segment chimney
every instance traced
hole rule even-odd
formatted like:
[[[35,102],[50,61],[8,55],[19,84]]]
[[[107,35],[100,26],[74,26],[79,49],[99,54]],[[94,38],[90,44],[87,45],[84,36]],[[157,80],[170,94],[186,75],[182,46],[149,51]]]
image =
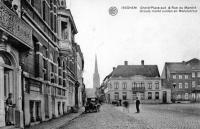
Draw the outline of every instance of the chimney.
[[[113,71],[114,71],[116,67],[113,67]]]
[[[144,60],[141,60],[141,65],[144,65]]]
[[[128,65],[128,61],[124,61],[124,65]]]

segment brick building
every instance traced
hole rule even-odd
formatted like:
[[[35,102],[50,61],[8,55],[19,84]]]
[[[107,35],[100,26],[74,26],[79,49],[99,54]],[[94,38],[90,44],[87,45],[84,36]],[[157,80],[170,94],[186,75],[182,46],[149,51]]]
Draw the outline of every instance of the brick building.
[[[163,70],[161,78],[163,79],[163,86],[167,88],[170,88],[172,92],[172,98],[171,98],[173,102],[188,102],[186,101],[195,102],[199,102],[200,100],[200,60],[195,58],[185,62],[186,61],[178,62],[166,62],[164,67]]]
[[[0,49],[0,78],[2,86],[0,90],[0,127],[6,126],[5,121],[5,108],[6,104],[5,101],[8,97],[9,92],[13,94],[12,102],[16,105],[13,109],[13,124],[17,127],[23,127],[51,119],[54,117],[58,117],[70,111],[72,107],[78,106],[78,97],[80,93],[78,91],[79,83],[77,77],[77,54],[80,50],[80,46],[77,50],[77,44],[74,40],[74,35],[78,33],[72,15],[69,9],[66,9],[66,4],[65,0],[21,0],[23,1],[15,0],[1,0],[0,5],[1,17],[4,19],[0,19],[0,36],[1,40]],[[81,61],[85,60],[82,57]],[[83,72],[83,67],[80,68]],[[82,76],[80,80],[83,80]]]

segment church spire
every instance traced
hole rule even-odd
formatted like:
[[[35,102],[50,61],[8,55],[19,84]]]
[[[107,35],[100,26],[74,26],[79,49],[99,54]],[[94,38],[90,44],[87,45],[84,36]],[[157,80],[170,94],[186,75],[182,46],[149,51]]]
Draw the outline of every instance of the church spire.
[[[99,87],[100,87],[100,79],[98,70],[97,57],[95,54],[95,67],[93,77],[93,88],[95,88],[95,89]]]
[[[97,60],[97,56],[95,54],[95,73],[98,73],[98,67]]]

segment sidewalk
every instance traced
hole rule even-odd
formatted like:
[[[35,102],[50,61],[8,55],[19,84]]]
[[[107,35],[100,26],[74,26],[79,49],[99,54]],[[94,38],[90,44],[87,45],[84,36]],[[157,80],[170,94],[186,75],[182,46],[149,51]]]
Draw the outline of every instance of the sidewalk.
[[[30,127],[26,127],[25,129],[58,129],[62,126],[66,124],[80,116],[85,110],[84,111],[84,107],[81,107],[78,112],[79,113],[71,113],[67,115],[62,116],[58,118],[47,121],[41,123]],[[0,129],[18,129],[20,128],[5,127],[1,128]]]

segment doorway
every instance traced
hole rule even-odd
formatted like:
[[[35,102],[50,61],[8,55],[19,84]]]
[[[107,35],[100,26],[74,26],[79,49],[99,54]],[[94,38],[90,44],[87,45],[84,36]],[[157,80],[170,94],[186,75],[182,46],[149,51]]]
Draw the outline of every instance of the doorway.
[[[0,127],[5,126],[7,126],[15,124],[15,102],[15,94],[16,96],[15,90],[16,84],[14,76],[14,64],[10,54],[4,53],[0,53],[0,89]],[[11,98],[7,101],[9,94],[11,95]]]
[[[163,91],[163,103],[167,103],[167,91]]]

